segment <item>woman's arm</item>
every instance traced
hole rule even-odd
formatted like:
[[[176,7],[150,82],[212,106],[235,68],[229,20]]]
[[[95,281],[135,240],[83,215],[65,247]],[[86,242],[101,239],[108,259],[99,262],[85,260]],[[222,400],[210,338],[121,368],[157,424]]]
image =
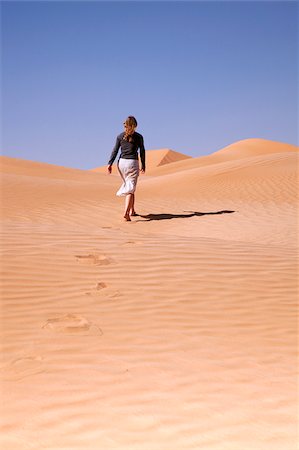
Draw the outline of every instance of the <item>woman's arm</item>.
[[[108,161],[108,166],[111,167],[116,157],[121,144],[120,136],[117,136],[115,145],[112,151],[109,162]]]
[[[144,141],[142,136],[140,134],[140,142],[139,146],[140,150],[141,168],[142,171],[145,172],[145,154]]]

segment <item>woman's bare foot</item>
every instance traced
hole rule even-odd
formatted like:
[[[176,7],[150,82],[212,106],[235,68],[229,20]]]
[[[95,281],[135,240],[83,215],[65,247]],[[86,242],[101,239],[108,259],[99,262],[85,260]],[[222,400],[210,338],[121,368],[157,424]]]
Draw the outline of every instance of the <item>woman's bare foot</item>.
[[[132,212],[131,210],[131,216],[137,216],[138,215],[134,209]]]
[[[124,220],[127,221],[131,221],[131,220],[129,215],[124,215]]]

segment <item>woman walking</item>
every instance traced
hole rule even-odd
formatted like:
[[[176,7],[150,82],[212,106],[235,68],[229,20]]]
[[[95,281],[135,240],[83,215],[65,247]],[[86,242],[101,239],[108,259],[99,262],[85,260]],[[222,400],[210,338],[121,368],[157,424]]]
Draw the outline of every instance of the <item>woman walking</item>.
[[[127,221],[131,221],[130,216],[137,215],[134,208],[135,198],[135,193],[139,171],[138,150],[139,148],[141,163],[141,172],[145,174],[145,152],[143,136],[135,131],[137,124],[136,118],[132,116],[128,116],[124,123],[124,129],[126,130],[117,136],[115,145],[112,151],[110,159],[108,163],[108,172],[111,173],[113,163],[116,157],[120,147],[121,149],[121,153],[117,164],[120,175],[123,181],[123,183],[115,195],[120,196],[125,196],[125,204],[124,219]]]

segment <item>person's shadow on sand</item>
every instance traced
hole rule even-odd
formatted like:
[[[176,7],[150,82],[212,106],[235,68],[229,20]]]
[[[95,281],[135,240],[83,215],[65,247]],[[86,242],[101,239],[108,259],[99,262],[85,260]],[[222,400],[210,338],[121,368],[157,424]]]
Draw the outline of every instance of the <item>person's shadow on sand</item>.
[[[146,220],[136,220],[139,221],[143,221],[162,220],[166,220],[178,218],[188,218],[196,216],[212,215],[219,214],[224,214],[233,213],[236,211],[226,210],[221,210],[223,211],[211,212],[206,212],[186,211],[190,214],[171,214],[167,213],[155,214],[149,214],[145,215],[137,214],[139,216]]]

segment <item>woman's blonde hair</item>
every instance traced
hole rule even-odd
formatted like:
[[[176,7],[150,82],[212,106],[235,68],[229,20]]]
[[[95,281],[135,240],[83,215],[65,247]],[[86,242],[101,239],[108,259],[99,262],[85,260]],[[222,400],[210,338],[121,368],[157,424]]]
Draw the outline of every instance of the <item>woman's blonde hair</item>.
[[[128,116],[124,123],[125,127],[125,134],[123,139],[128,141],[131,142],[132,142],[133,139],[132,136],[137,126],[137,122],[136,118],[132,116]]]

